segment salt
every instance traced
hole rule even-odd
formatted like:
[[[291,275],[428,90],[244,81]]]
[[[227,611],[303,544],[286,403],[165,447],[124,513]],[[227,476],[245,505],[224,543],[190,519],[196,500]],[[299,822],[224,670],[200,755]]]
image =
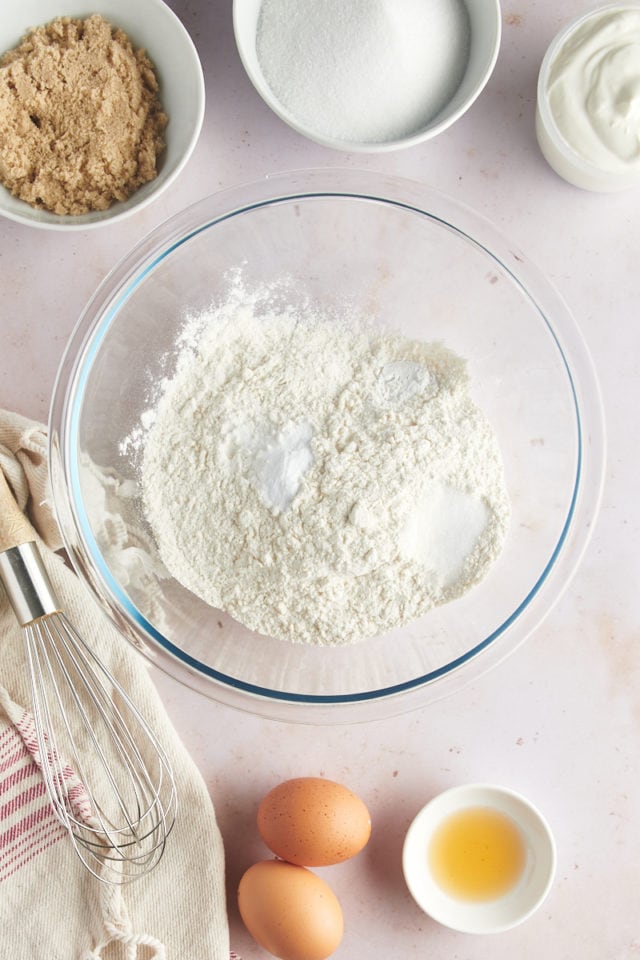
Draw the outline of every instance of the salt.
[[[265,80],[283,107],[301,125],[328,139],[352,142],[389,142],[419,132],[443,109],[461,83],[469,57],[469,17],[463,0],[263,0],[258,22],[256,51]]]
[[[489,511],[482,497],[439,482],[432,482],[427,487],[409,515],[407,522],[400,533],[399,544],[401,552],[405,557],[415,560],[430,573],[439,587],[448,587],[462,575],[465,560],[473,553],[474,548],[486,529],[490,519]]]

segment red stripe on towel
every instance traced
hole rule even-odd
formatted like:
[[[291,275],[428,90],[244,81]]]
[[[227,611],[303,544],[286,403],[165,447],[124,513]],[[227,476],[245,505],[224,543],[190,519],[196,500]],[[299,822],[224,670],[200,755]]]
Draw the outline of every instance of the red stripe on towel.
[[[41,852],[60,840],[66,837],[66,829],[53,817],[48,819],[38,828],[29,832],[16,842],[3,853],[0,862],[0,882],[12,875],[23,866],[35,859]]]
[[[45,834],[39,838],[37,842],[31,844],[25,850],[21,856],[13,858],[13,862],[3,862],[0,868],[0,883],[14,874],[20,869],[25,866],[47,849],[67,836],[66,831],[58,822],[50,825],[50,830]]]
[[[66,837],[67,831],[57,819],[46,795],[46,789],[40,770],[16,728],[8,727],[2,733],[0,740],[4,758],[0,766],[0,773],[4,775],[0,781],[0,882],[16,873],[21,867],[25,866],[56,842]]]

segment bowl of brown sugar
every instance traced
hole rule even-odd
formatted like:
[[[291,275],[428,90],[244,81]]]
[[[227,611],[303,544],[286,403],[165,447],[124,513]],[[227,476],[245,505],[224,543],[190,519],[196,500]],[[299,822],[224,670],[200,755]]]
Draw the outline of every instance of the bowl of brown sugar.
[[[68,0],[62,8],[59,0],[27,0],[8,7],[0,21],[0,214],[21,223],[47,229],[88,229],[119,220],[149,204],[173,182],[186,164],[198,140],[203,121],[205,96],[202,69],[194,44],[182,23],[162,0],[99,0],[89,13],[80,0]]]

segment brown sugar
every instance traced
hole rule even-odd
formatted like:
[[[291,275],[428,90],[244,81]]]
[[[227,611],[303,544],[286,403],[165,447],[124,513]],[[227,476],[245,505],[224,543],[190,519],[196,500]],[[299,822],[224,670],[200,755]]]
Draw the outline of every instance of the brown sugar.
[[[167,122],[158,97],[158,82],[152,65],[144,50],[134,50],[126,34],[96,14],[84,20],[62,17],[27,33],[19,45],[0,57],[0,181],[16,196],[35,207],[63,215],[76,215],[109,208],[114,202],[127,199],[139,187],[157,176],[157,159],[164,147],[163,132]]]

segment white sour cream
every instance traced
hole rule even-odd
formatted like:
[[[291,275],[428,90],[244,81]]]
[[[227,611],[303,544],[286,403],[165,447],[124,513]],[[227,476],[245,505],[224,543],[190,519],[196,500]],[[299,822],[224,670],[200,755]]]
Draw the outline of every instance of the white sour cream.
[[[597,11],[568,36],[550,65],[547,83],[547,101],[558,131],[577,155],[601,170],[615,174],[637,172],[640,177],[640,7],[618,7]]]

